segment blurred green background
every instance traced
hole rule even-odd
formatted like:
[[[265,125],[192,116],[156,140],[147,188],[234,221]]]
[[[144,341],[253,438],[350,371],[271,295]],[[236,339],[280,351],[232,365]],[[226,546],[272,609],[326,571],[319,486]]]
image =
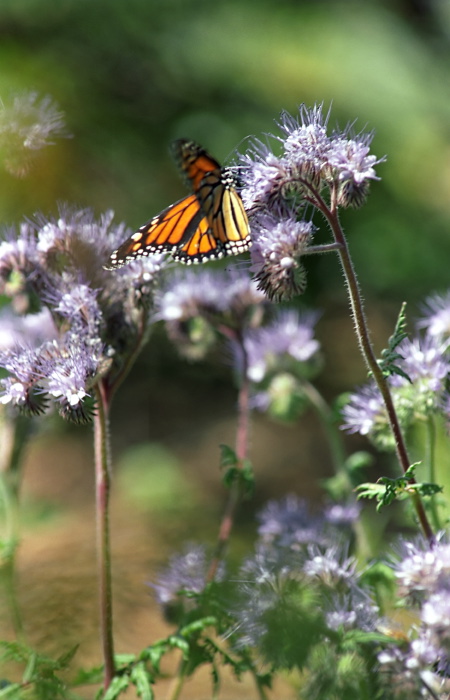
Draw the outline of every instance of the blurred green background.
[[[282,109],[295,114],[299,103],[332,105],[330,126],[356,121],[355,130],[374,129],[373,153],[388,159],[376,169],[382,180],[374,183],[366,207],[342,215],[372,324],[374,341],[380,350],[391,331],[401,300],[408,300],[412,315],[424,295],[450,287],[450,4],[445,0],[373,0],[346,2],[339,0],[126,0],[0,0],[0,97],[6,102],[13,94],[27,89],[51,95],[65,113],[70,137],[40,152],[29,175],[19,180],[7,172],[0,172],[0,221],[14,224],[37,213],[56,214],[58,201],[91,208],[98,214],[113,207],[118,219],[135,228],[183,194],[183,186],[167,153],[169,142],[180,136],[196,139],[223,163],[232,160],[234,149],[245,150],[247,137],[276,131],[275,121]],[[213,542],[224,494],[219,480],[219,442],[233,443],[235,394],[229,367],[222,361],[192,365],[182,362],[159,329],[117,398],[113,413],[114,459],[124,459],[120,488],[138,512],[153,511],[156,501],[166,513],[159,523],[167,537],[203,537]],[[289,490],[318,496],[317,474],[330,474],[329,456],[316,419],[308,415],[296,427],[273,426],[263,419],[256,420],[252,443],[258,489],[256,503]],[[324,309],[318,332],[324,347],[326,367],[320,386],[330,398],[366,378],[348,317],[346,295],[336,258],[330,255],[308,261],[308,290],[301,302]],[[47,433],[30,457],[29,493],[65,508],[93,501],[89,430],[65,428],[55,422],[56,441]],[[64,430],[78,446],[71,461],[67,437],[63,459],[47,458],[57,453],[58,430]],[[154,481],[148,479],[147,466],[158,454]],[[159,548],[143,558],[142,568],[160,557]],[[352,449],[367,445],[356,438],[350,441]],[[328,241],[324,227],[315,242]],[[152,500],[152,484],[158,482],[157,498]],[[143,486],[134,497],[136,481]]]

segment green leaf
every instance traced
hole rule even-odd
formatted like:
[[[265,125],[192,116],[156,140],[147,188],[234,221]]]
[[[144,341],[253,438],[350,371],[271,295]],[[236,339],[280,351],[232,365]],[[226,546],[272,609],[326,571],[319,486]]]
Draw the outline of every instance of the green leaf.
[[[441,486],[433,483],[410,483],[414,476],[416,467],[421,463],[418,462],[411,465],[407,470],[403,476],[393,479],[389,477],[380,477],[376,483],[369,482],[361,484],[355,489],[358,494],[357,498],[375,498],[377,501],[377,511],[393,502],[396,498],[398,500],[406,497],[413,492],[416,492],[423,496],[432,496],[443,490]]]
[[[218,625],[217,624],[217,619],[213,616],[209,616],[195,621],[181,628],[179,634],[185,637],[189,637],[195,634],[203,632],[206,628]]]
[[[381,358],[378,363],[385,377],[396,374],[402,377],[411,383],[411,380],[407,373],[399,366],[398,361],[404,357],[395,350],[401,342],[407,338],[406,325],[406,302],[403,302],[397,320],[394,330],[388,341],[388,348],[383,350],[381,354]]]
[[[11,700],[16,700],[14,699],[20,700],[21,693],[22,687],[19,683],[9,683],[0,689],[0,698],[8,698]]]
[[[130,678],[132,682],[136,687],[138,696],[144,700],[153,700],[154,696],[153,690],[150,682],[149,675],[147,672],[143,663],[139,663],[132,669]]]
[[[221,455],[220,462],[220,467],[223,468],[232,467],[236,467],[239,461],[235,452],[232,448],[225,444],[220,444]]]
[[[130,684],[130,678],[126,675],[120,675],[113,678],[107,690],[101,700],[115,700],[119,697],[120,693],[124,691],[128,688]]]

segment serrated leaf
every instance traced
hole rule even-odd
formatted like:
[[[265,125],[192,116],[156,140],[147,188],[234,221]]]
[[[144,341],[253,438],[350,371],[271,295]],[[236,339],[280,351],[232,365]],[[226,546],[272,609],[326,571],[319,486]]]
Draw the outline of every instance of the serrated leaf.
[[[180,636],[176,635],[171,635],[168,639],[171,648],[176,648],[182,651],[185,659],[189,657],[189,644],[185,639]]]
[[[430,497],[442,492],[444,488],[435,483],[427,482],[413,484],[408,487],[408,491],[413,490],[417,492],[422,496],[426,496]]]
[[[79,644],[76,644],[70,649],[66,652],[62,654],[58,657],[56,661],[57,663],[57,667],[61,669],[65,669],[70,664],[74,657],[79,647]]]
[[[236,467],[238,464],[238,460],[237,456],[235,452],[232,448],[225,444],[220,444],[221,455],[220,460],[220,464],[221,468],[232,467]]]
[[[395,374],[399,375],[412,384],[412,382],[408,374],[399,366],[398,362],[403,360],[403,356],[395,350],[408,336],[406,330],[406,302],[403,302],[397,319],[393,334],[389,338],[388,343],[388,347],[381,352],[381,359],[377,361],[379,366],[385,377]]]
[[[377,497],[385,491],[384,487],[378,484],[370,482],[365,482],[357,486],[355,490],[357,493],[357,499],[366,498],[370,499],[375,498],[379,498]]]
[[[101,682],[103,677],[103,665],[98,666],[87,670],[79,669],[74,680],[71,684],[73,686],[84,685],[88,685]]]
[[[180,629],[180,634],[184,637],[189,637],[195,634],[203,632],[206,628],[214,626],[217,624],[217,619],[213,616],[209,616],[192,622]]]

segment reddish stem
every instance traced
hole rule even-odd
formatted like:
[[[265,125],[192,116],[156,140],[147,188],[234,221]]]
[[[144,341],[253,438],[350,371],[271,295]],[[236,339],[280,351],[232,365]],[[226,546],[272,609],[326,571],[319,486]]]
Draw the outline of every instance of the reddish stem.
[[[237,468],[242,470],[247,456],[250,419],[249,399],[250,385],[247,375],[247,357],[245,348],[240,334],[236,333],[234,339],[239,343],[243,359],[243,364],[241,376],[241,383],[238,395],[238,421],[236,433],[235,449],[237,460]],[[219,529],[217,545],[206,579],[207,583],[213,581],[228,544],[233,526],[236,512],[242,499],[242,488],[239,481],[235,481],[231,486]]]

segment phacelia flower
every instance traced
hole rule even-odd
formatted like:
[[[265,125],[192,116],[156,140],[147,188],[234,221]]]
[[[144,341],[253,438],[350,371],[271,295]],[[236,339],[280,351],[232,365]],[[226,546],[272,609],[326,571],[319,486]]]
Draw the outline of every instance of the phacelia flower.
[[[266,214],[256,218],[252,224],[252,235],[253,243],[251,253],[252,269],[261,289],[273,300],[287,300],[303,292],[306,286],[306,279],[305,272],[300,259],[305,252],[313,236],[314,228],[311,222],[303,221],[298,221],[292,216],[278,217]]]
[[[416,325],[420,328],[424,328],[429,336],[444,339],[450,338],[450,291],[442,295],[435,295],[428,298],[423,305],[423,314]]]
[[[17,342],[0,354],[0,363],[11,375],[1,380],[2,392],[0,401],[33,413],[42,412],[44,404],[51,399],[63,416],[79,422],[89,419],[94,407],[93,387],[102,378],[110,388],[120,379],[127,357],[133,356],[146,337],[146,330],[149,326],[156,280],[162,265],[161,256],[155,256],[152,261],[138,262],[113,273],[105,271],[102,266],[113,247],[124,235],[124,225],[113,226],[110,211],[96,221],[90,212],[62,210],[58,219],[23,225],[14,241],[11,230],[6,232],[5,239],[0,245],[0,290],[11,297],[13,309],[22,313],[0,315],[0,338],[2,319],[8,327],[30,325],[36,311],[52,321],[52,332],[23,338],[17,333]]]
[[[64,115],[49,96],[41,97],[35,92],[29,92],[14,96],[9,104],[0,101],[0,149],[4,155],[3,165],[13,175],[22,176],[29,170],[32,153],[54,143],[54,138],[68,135],[65,128]]]

